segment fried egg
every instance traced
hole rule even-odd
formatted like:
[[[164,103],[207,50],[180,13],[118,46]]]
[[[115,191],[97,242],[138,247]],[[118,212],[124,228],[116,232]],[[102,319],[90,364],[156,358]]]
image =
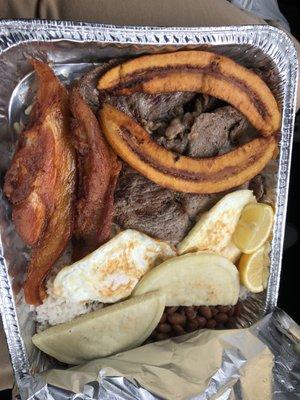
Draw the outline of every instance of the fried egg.
[[[144,234],[134,230],[129,229],[120,233],[108,242],[100,247],[96,250],[82,259],[69,266],[64,267],[57,275],[53,283],[53,296],[57,298],[63,298],[70,302],[80,302],[99,301],[105,303],[111,303],[120,300],[129,296],[140,279],[146,272],[163,261],[171,257],[176,255],[175,251],[168,243],[155,240]]]
[[[180,255],[189,252],[200,251],[213,252],[224,256],[235,262],[241,253],[232,242],[232,236],[240,217],[242,210],[249,203],[257,201],[251,190],[238,190],[224,196],[219,202],[206,213],[202,215],[197,223],[177,247]]]

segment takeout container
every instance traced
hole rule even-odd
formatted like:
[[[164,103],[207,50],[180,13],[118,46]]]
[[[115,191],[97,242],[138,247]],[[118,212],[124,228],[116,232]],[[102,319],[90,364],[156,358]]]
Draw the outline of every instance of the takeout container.
[[[26,121],[26,109],[32,103],[34,92],[32,69],[27,59],[33,56],[52,63],[59,78],[68,83],[99,62],[114,57],[127,57],[148,53],[172,51],[179,49],[205,49],[226,55],[247,67],[260,69],[280,105],[282,113],[282,123],[280,135],[280,150],[277,174],[276,193],[276,211],[273,235],[269,284],[265,292],[249,296],[244,304],[244,310],[238,322],[238,327],[248,327],[259,320],[276,306],[280,279],[281,262],[287,203],[293,127],[295,112],[295,98],[297,75],[297,59],[294,47],[287,35],[275,28],[268,26],[181,28],[121,27],[91,24],[67,22],[31,21],[10,20],[0,22],[0,165],[1,183],[10,161],[18,135],[17,131]],[[1,191],[0,204],[0,308],[16,378],[20,386],[34,374],[51,367],[48,359],[32,346],[31,337],[34,331],[33,311],[24,303],[21,289],[28,254],[14,230],[10,217],[10,207]]]

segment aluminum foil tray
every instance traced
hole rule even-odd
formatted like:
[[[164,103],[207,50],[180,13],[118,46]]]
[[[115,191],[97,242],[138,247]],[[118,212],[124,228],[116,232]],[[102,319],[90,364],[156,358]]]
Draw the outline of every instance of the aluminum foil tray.
[[[179,49],[210,49],[217,53],[227,55],[247,67],[260,68],[279,103],[282,111],[282,120],[276,193],[276,215],[273,234],[270,275],[267,291],[247,299],[244,310],[239,322],[240,327],[250,326],[275,308],[278,294],[287,204],[289,175],[292,145],[292,138],[295,109],[295,96],[297,76],[297,59],[295,49],[287,35],[275,28],[267,26],[180,28],[121,27],[82,23],[29,20],[0,21],[0,168],[1,184],[11,158],[18,135],[15,128],[26,122],[26,109],[33,99],[32,70],[27,58],[34,57],[50,62],[61,79],[66,83],[75,79],[94,64],[113,57],[135,56],[140,54],[169,51]],[[24,303],[20,289],[24,276],[27,254],[26,250],[15,232],[11,221],[10,208],[1,191],[0,194],[0,308],[16,378],[18,382],[48,367],[49,363],[31,344],[31,337],[34,330],[33,312]]]

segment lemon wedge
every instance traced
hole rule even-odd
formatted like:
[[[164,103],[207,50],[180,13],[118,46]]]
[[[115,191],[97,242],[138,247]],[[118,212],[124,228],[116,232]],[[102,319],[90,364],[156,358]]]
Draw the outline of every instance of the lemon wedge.
[[[263,203],[250,203],[244,207],[232,238],[234,243],[243,253],[250,254],[256,252],[268,239],[272,229],[274,218],[274,213],[271,206]]]
[[[258,293],[264,290],[267,286],[269,275],[270,257],[269,259],[270,245],[271,244],[267,243],[261,247],[255,252],[251,254],[243,254],[240,259],[239,263],[239,267],[240,281],[248,290],[254,293]]]

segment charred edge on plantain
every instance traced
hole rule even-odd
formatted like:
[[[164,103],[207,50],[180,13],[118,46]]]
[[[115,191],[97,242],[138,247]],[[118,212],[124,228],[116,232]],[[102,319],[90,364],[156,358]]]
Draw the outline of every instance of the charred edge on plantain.
[[[192,181],[207,182],[205,181],[213,182],[217,182],[222,179],[226,179],[227,177],[232,175],[239,171],[246,169],[250,165],[260,158],[264,152],[265,148],[261,147],[258,153],[249,157],[249,162],[241,167],[241,165],[234,167],[225,167],[217,173],[211,174],[201,173],[200,175],[194,172],[183,170],[175,170],[156,163],[152,158],[141,151],[140,150],[134,141],[131,133],[126,127],[122,126],[120,130],[122,137],[126,142],[131,151],[137,155],[142,161],[149,165],[153,168],[166,175],[170,175],[176,178]],[[225,155],[221,155],[212,158],[214,160]],[[178,155],[175,153],[173,153],[175,159]],[[208,161],[211,158],[207,158]]]
[[[170,72],[201,72],[218,78],[227,82],[235,82],[233,83],[245,92],[249,94],[250,101],[254,104],[262,118],[270,117],[271,116],[263,102],[255,92],[251,89],[241,80],[231,76],[224,76],[219,70],[219,64],[215,62],[206,67],[195,67],[187,65],[183,67],[159,67],[146,70],[135,71],[135,72],[124,77],[122,77],[122,81],[115,87],[111,89],[106,89],[114,95],[119,95],[123,89],[131,89],[135,92],[139,91],[142,84],[149,81],[157,75],[166,75]],[[125,95],[127,94],[123,93],[121,94]]]

